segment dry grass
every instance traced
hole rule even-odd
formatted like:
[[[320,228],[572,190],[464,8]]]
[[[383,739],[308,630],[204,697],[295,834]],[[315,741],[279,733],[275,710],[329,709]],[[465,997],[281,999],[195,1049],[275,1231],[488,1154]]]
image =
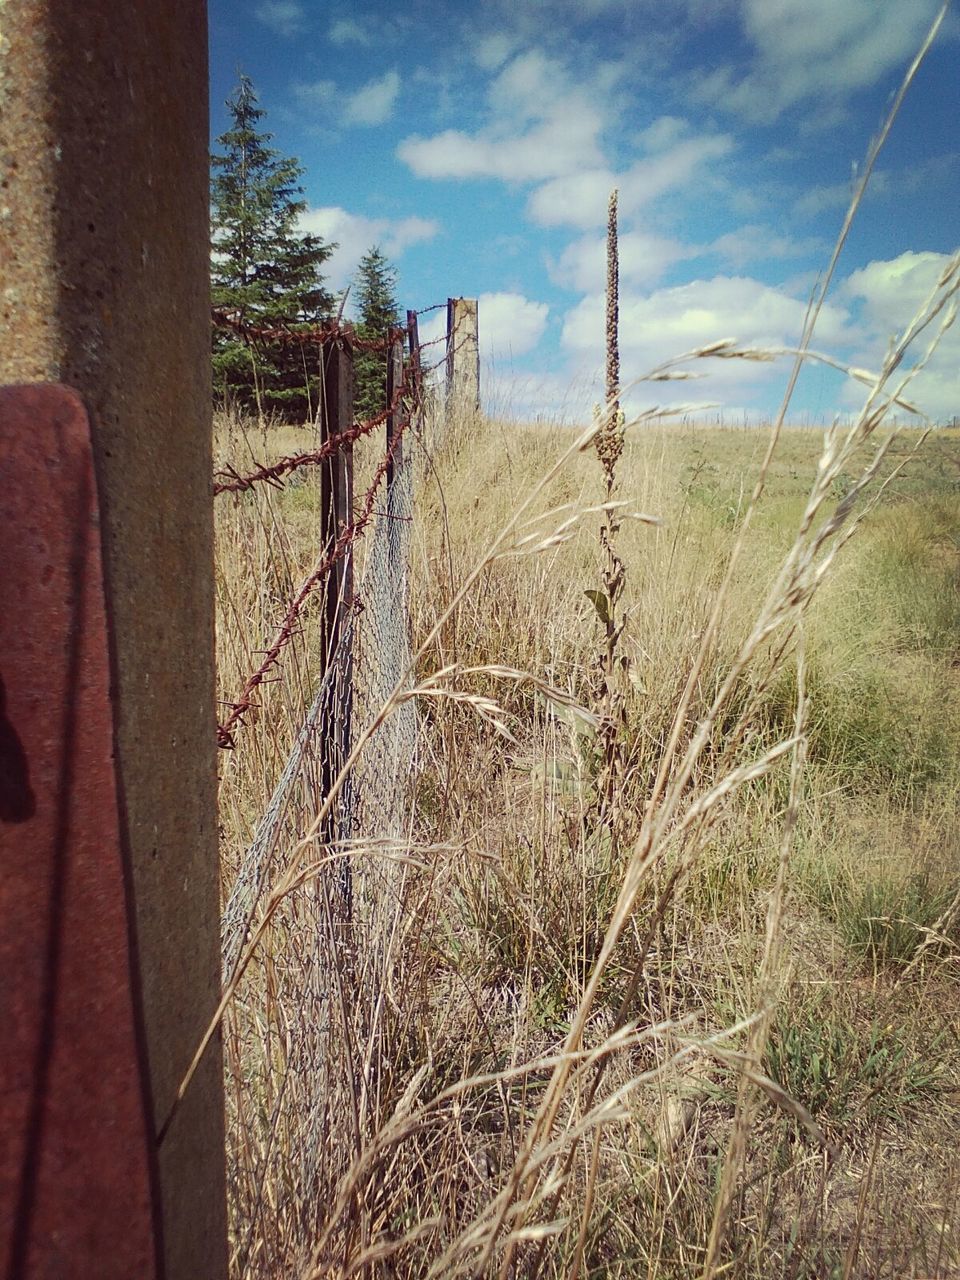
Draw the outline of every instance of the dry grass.
[[[272,851],[271,881],[224,1003],[235,1277],[387,1276],[916,1277],[960,1275],[958,1032],[960,713],[960,438],[885,426],[910,389],[902,354],[953,318],[958,261],[867,390],[861,414],[824,434],[784,427],[786,408],[769,430],[710,429],[651,417],[629,428],[613,482],[590,450],[603,417],[587,432],[493,421],[436,423],[418,463],[411,611],[421,735],[415,786],[390,842],[362,830],[351,856],[365,889],[349,926],[336,905],[333,849],[321,839],[327,800],[305,783]],[[316,556],[317,495],[311,482],[252,494],[218,507],[220,671],[225,697],[237,689]],[[221,773],[224,885],[229,889],[309,704],[318,674],[317,621],[311,617]],[[217,449],[234,463],[291,452],[293,432],[221,423]],[[597,529],[616,537],[618,628],[608,626],[610,559]],[[617,673],[615,751],[603,718]],[[398,687],[380,712],[391,716],[410,690]],[[763,358],[724,344],[721,358]],[[682,373],[703,351],[658,372]]]
[[[238,1252],[249,1275],[497,1274],[512,1243],[514,1274],[567,1275],[579,1247],[582,1275],[696,1276],[703,1271],[760,977],[767,903],[779,868],[790,759],[769,757],[793,733],[797,637],[750,640],[774,568],[789,551],[823,441],[812,431],[784,431],[706,659],[702,643],[766,440],[762,432],[651,423],[628,437],[619,490],[632,509],[661,515],[660,528],[624,521],[627,702],[617,855],[595,813],[590,737],[560,703],[495,669],[527,671],[587,709],[600,697],[602,629],[586,592],[598,588],[602,568],[593,515],[541,552],[490,557],[467,594],[459,589],[541,476],[573,443],[565,430],[482,422],[466,442],[453,432],[421,475],[415,533],[413,633],[429,641],[417,664],[421,682],[442,669],[445,695],[421,699],[425,744],[387,943],[341,976],[353,985],[340,1032],[324,1041],[323,1169],[306,1223],[295,1177],[301,1132],[284,1127],[275,1092],[311,1016],[327,1025],[328,1014],[290,1004],[302,971],[280,932],[266,935],[227,1019]],[[956,676],[960,441],[942,432],[892,481],[804,616],[808,762],[788,869],[769,1043],[754,1076],[766,1078],[739,1160],[719,1262],[737,1276],[948,1275],[956,1268],[957,1080],[956,919],[935,930],[957,889],[960,711]],[[220,506],[222,681],[232,690],[315,554],[313,510],[301,487]],[[317,676],[309,629],[222,775],[225,878],[229,879],[273,784]],[[700,667],[680,727],[677,753],[703,741],[678,804],[637,867],[656,776],[691,672]],[[536,500],[539,511],[596,505],[604,482],[590,454],[574,451]],[[504,739],[470,702],[496,698],[515,741]],[[266,1143],[281,1157],[273,1185],[251,1189]],[[915,448],[904,433],[889,443],[878,483]],[[603,950],[624,884],[635,889],[615,945]],[[257,451],[284,453],[291,442],[279,431],[257,441]],[[575,1041],[570,1034],[599,961],[603,966]],[[828,512],[850,481],[831,482]],[[532,527],[550,534],[567,511]],[[248,1250],[250,1203],[261,1204]],[[731,683],[745,641],[752,655]]]

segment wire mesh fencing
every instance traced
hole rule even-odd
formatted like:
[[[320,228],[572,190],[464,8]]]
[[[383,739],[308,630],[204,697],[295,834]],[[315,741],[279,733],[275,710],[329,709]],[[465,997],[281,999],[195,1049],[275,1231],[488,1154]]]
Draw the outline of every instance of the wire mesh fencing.
[[[348,519],[365,534],[362,574],[353,573],[357,538],[343,539],[343,528],[330,529],[328,543],[343,544],[339,597],[331,599],[326,578],[326,645],[321,674],[277,780],[229,885],[222,914],[223,982],[234,993],[224,1018],[234,1276],[275,1277],[305,1258],[317,1239],[330,1198],[348,1170],[351,1146],[343,1141],[345,1117],[358,1142],[368,1118],[370,1080],[361,1049],[376,1040],[375,1012],[384,983],[389,923],[397,910],[397,853],[408,827],[417,756],[418,713],[411,689],[409,578],[417,442],[409,424],[415,400],[404,383],[408,399],[397,395],[394,436],[375,471],[373,482]],[[292,636],[298,624],[289,610],[283,624]],[[329,449],[315,451],[321,464],[333,455]]]

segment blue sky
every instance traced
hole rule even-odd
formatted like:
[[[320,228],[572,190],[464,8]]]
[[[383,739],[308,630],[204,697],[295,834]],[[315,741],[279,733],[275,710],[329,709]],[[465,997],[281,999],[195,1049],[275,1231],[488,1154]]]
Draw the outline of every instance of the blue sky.
[[[490,409],[582,419],[597,398],[602,360],[603,231],[610,187],[620,188],[622,369],[625,382],[674,354],[722,337],[789,345],[799,338],[807,298],[830,253],[850,197],[851,179],[939,5],[937,0],[495,0],[336,4],[320,0],[210,0],[212,134],[223,131],[238,67],[252,77],[278,150],[298,157],[306,169],[307,227],[340,245],[328,267],[331,286],[346,286],[361,254],[376,241],[398,266],[400,305],[424,308],[451,295],[479,296],[485,398]],[[876,367],[892,334],[905,324],[960,242],[960,20],[951,13],[903,108],[843,257],[813,345],[864,368]],[[718,400],[728,416],[769,414],[779,401],[787,366],[714,361],[706,380],[636,390],[631,404]],[[913,398],[936,420],[960,415],[960,329],[957,324],[913,388]],[[830,372],[810,371],[794,399],[795,416],[822,420],[859,402],[857,386]]]

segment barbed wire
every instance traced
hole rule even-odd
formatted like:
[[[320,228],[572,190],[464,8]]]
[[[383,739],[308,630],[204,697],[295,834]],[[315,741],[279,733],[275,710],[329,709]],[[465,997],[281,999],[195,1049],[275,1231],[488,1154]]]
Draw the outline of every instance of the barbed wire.
[[[447,334],[423,343],[417,342],[405,364],[402,379],[388,406],[375,416],[328,437],[317,449],[298,454],[287,455],[272,464],[263,464],[243,476],[229,464],[219,471],[213,485],[213,495],[248,492],[259,482],[282,488],[285,478],[302,467],[318,465],[399,415],[391,440],[352,522],[343,526],[332,547],[294,595],[274,637],[259,666],[248,677],[236,699],[226,704],[230,709],[227,718],[217,726],[217,745],[222,749],[235,749],[234,732],[244,724],[244,717],[255,707],[254,696],[279,661],[282,653],[298,630],[299,617],[307,600],[364,531],[376,511],[376,495],[414,413],[422,408],[424,377],[440,368],[451,356]],[[286,343],[313,340],[323,343],[343,340],[351,350],[366,349],[386,353],[414,327],[392,327],[384,341],[373,343],[358,343],[351,328],[336,321],[298,331],[285,328],[266,328],[250,325],[226,309],[212,309],[213,322],[232,331],[251,344],[256,340]],[[443,357],[432,364],[423,365],[422,351],[443,342],[449,347]],[[415,313],[416,317],[441,308],[444,302]],[[407,400],[407,412],[400,413]]]
[[[215,308],[210,309],[213,326],[230,331],[250,345],[269,344],[282,346],[312,344],[322,345],[335,340],[342,340],[354,351],[373,352],[386,354],[393,342],[407,333],[405,327],[393,325],[381,339],[361,339],[353,323],[336,320],[325,321],[315,325],[299,325],[294,322],[285,322],[276,326],[259,326],[246,321],[239,309]]]
[[[399,423],[389,446],[380,462],[354,519],[342,528],[331,549],[303,583],[291,601],[274,638],[258,668],[248,677],[235,701],[229,703],[231,713],[217,726],[217,745],[222,749],[235,749],[234,733],[244,722],[244,717],[254,706],[253,696],[277,662],[298,628],[299,617],[304,604],[364,530],[374,514],[376,495],[411,419],[408,415]]]
[[[214,496],[229,492],[236,493],[247,491],[259,482],[269,483],[277,487],[283,487],[283,478],[303,466],[317,465],[331,457],[341,449],[354,443],[380,426],[384,425],[389,417],[396,415],[404,399],[414,391],[414,384],[405,378],[396,392],[390,404],[376,416],[330,436],[315,450],[283,457],[273,464],[263,464],[248,474],[240,475],[229,463],[216,474],[227,478],[222,480],[215,479],[213,488]]]
[[[352,444],[386,423],[387,419],[401,409],[403,400],[408,397],[417,403],[422,397],[423,376],[434,372],[444,364],[447,356],[433,363],[410,362],[401,384],[390,404],[377,415],[329,437],[316,449],[297,454],[286,455],[273,464],[263,464],[243,476],[229,463],[216,472],[213,487],[213,496],[249,491],[256,483],[263,482],[282,488],[284,478],[304,466],[318,465],[332,456],[342,448]],[[420,345],[420,351],[446,339],[442,337]]]

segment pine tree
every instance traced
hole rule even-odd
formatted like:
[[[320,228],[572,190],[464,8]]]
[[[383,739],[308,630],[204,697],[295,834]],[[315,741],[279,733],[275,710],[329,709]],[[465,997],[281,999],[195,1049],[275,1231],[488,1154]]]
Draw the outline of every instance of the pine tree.
[[[296,159],[284,157],[268,145],[273,135],[257,129],[264,115],[249,77],[241,74],[237,89],[227,104],[233,125],[216,140],[223,153],[212,155],[212,297],[214,305],[232,311],[242,323],[260,327],[294,329],[315,325],[331,314],[332,298],[323,285],[322,266],[334,248],[315,235],[298,232],[297,222],[306,205],[300,180],[305,172]],[[315,343],[263,344],[254,349],[227,333],[215,330],[213,361],[216,394],[244,408],[279,411],[285,419],[301,420],[315,412],[320,361]]]
[[[399,325],[399,309],[396,299],[397,273],[379,247],[374,245],[360,261],[354,280],[355,295],[358,318],[356,328],[358,337],[365,342],[383,341],[391,328]],[[358,351],[355,361],[355,415],[362,420],[375,416],[386,407],[386,378],[387,360],[385,352]]]

